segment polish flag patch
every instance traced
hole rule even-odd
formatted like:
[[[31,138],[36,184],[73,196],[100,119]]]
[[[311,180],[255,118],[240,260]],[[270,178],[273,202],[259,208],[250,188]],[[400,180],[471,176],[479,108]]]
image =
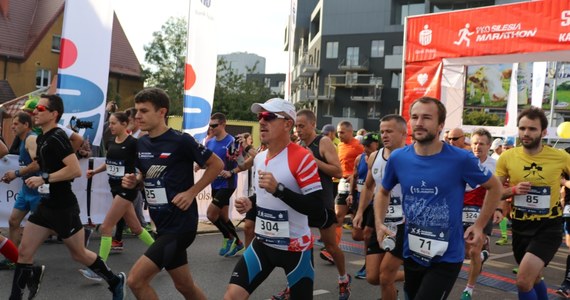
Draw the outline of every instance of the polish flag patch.
[[[172,153],[161,153],[159,157],[159,158],[164,159],[168,158],[171,154]]]

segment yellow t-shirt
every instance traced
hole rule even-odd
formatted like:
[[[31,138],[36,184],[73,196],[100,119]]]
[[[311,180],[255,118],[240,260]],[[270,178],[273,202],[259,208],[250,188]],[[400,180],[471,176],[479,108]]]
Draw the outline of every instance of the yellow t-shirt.
[[[497,162],[496,175],[500,177],[505,177],[509,178],[511,187],[521,182],[530,182],[532,186],[528,195],[514,195],[512,203],[511,218],[518,220],[536,220],[544,218],[556,218],[562,216],[562,210],[560,202],[560,181],[562,173],[570,174],[570,155],[564,151],[545,146],[538,154],[530,156],[523,152],[523,147],[517,147],[509,150],[502,153]]]

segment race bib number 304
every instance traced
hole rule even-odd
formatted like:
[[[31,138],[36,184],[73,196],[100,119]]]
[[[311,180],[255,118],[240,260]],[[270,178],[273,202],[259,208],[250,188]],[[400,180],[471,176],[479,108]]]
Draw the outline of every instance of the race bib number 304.
[[[290,239],[288,212],[285,210],[274,210],[257,207],[257,216],[255,224],[255,232],[258,239],[264,243],[278,245],[289,245]]]

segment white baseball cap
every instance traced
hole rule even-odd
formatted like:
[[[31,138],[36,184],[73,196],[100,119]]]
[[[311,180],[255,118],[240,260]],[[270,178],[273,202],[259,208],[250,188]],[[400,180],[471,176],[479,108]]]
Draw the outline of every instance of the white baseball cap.
[[[280,98],[272,98],[263,103],[256,103],[252,104],[251,109],[252,113],[258,113],[263,111],[267,111],[275,113],[284,113],[295,122],[296,117],[296,113],[295,106],[290,102]]]
[[[500,146],[503,144],[503,140],[500,138],[496,138],[492,143],[490,149],[494,151],[495,150]]]

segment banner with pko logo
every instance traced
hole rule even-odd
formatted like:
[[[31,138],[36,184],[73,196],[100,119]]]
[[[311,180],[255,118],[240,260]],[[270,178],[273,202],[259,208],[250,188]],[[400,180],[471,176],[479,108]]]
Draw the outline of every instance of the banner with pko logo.
[[[187,50],[185,69],[183,121],[182,128],[184,132],[188,133],[201,143],[207,135],[209,120],[212,110],[216,78],[217,64],[216,31],[216,16],[215,12],[216,0],[191,0],[189,7]]]
[[[57,93],[64,101],[64,113],[61,119],[60,123],[78,130],[80,135],[85,139],[90,141],[92,145],[100,145],[104,124],[105,102],[108,82],[113,20],[113,12],[111,0],[67,0],[65,4],[57,85]]]

